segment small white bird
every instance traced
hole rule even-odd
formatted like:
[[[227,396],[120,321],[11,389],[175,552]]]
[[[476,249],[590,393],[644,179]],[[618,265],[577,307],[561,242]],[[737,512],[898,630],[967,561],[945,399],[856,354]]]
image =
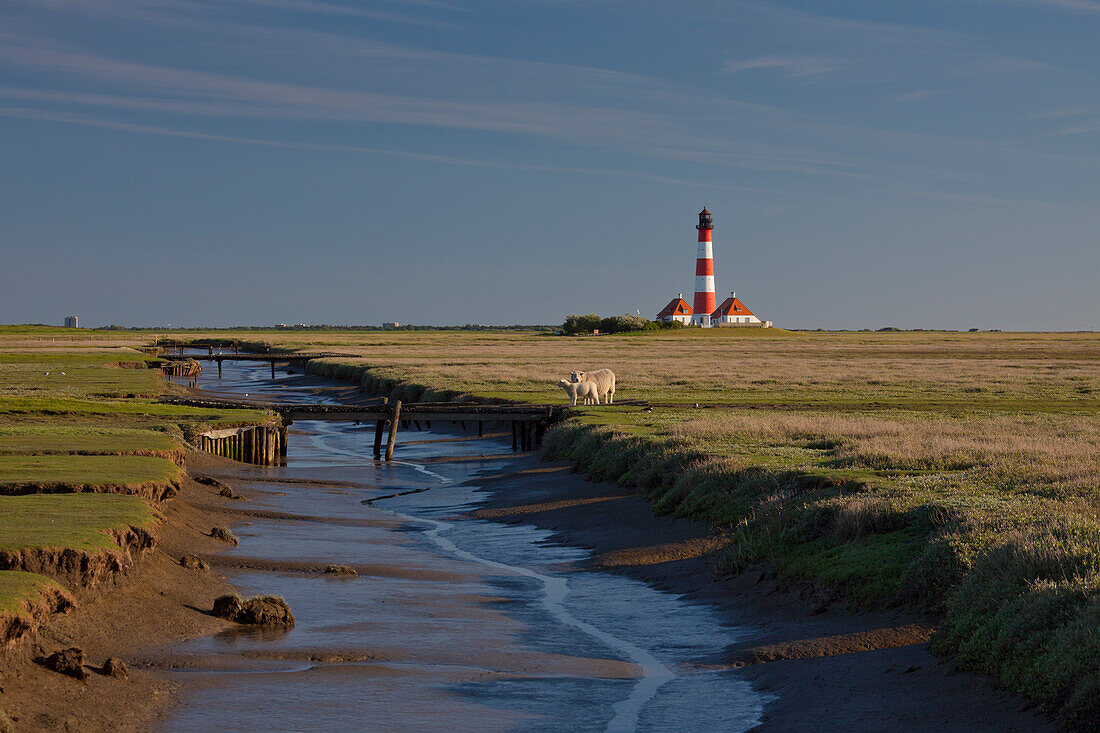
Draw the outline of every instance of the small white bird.
[[[44,373],[46,374],[44,375],[49,376],[50,374],[50,372],[48,371]]]
[[[62,376],[66,375],[66,372],[62,372],[60,373]]]

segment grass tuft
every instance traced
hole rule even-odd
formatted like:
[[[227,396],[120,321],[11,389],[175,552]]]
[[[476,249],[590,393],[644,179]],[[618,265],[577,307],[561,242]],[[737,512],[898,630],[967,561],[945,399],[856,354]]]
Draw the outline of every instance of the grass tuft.
[[[210,534],[211,537],[233,545],[239,545],[239,540],[233,532],[229,528],[225,527],[216,526],[211,529]]]

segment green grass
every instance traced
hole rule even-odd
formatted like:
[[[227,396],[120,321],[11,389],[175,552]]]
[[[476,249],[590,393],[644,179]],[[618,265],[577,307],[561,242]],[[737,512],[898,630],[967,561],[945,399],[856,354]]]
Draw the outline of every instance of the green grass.
[[[310,362],[311,373],[356,382],[368,391],[409,401],[462,399],[566,402],[556,380],[574,369],[613,368],[618,377],[616,400],[648,399],[656,408],[588,407],[547,435],[546,450],[594,478],[639,488],[658,512],[708,521],[730,541],[718,563],[732,573],[767,561],[784,581],[830,586],[857,604],[896,604],[940,617],[936,649],[967,668],[984,671],[1037,700],[1071,726],[1100,718],[1100,554],[1100,335],[1089,333],[812,333],[734,329],[682,330],[592,338],[555,337],[533,332],[477,332],[223,331],[222,336],[249,340],[252,348],[340,352],[354,357]],[[150,414],[153,409],[98,400],[34,402],[37,392],[0,393],[0,423],[62,419],[134,427],[187,421],[189,417]],[[105,344],[136,346],[142,335],[102,335]]]
[[[138,456],[60,455],[0,455],[0,490],[31,486],[63,487],[67,486],[86,487],[133,487],[152,484],[161,485],[179,480],[182,472],[179,466],[162,458]]]
[[[164,391],[165,386],[158,370],[148,368],[149,356],[131,349],[101,348],[102,349],[26,350],[0,352],[0,395],[13,396],[34,396],[44,394],[56,397],[102,397],[155,396]]]
[[[28,335],[41,336],[66,336],[87,335],[90,333],[85,329],[76,329],[57,326],[51,326],[39,324],[6,324],[0,326],[0,335],[5,335],[24,336]]]
[[[188,422],[202,423],[226,427],[269,422],[273,416],[261,410],[243,409],[214,409],[158,403],[139,400],[83,400],[43,396],[39,397],[0,397],[0,416],[26,417],[31,416],[66,416],[74,418],[119,418],[125,420],[165,423]]]
[[[110,340],[101,333],[31,327],[0,327],[0,488],[0,550],[56,549],[97,552],[118,547],[110,532],[126,532],[131,526],[151,532],[159,517],[149,503],[138,496],[110,493],[58,493],[3,496],[28,490],[152,491],[148,495],[163,496],[180,480],[182,471],[174,462],[183,452],[179,440],[206,428],[269,423],[274,416],[259,410],[217,410],[162,404],[134,397],[156,397],[167,389],[159,369],[147,368],[151,357],[130,348],[104,347],[81,348],[72,342]],[[22,614],[26,605],[60,588],[47,577],[18,571],[0,571],[0,610]]]
[[[0,613],[23,614],[25,603],[38,601],[48,590],[62,591],[61,586],[51,579],[41,575],[20,571],[0,571]]]
[[[165,456],[178,453],[183,449],[176,440],[161,432],[137,429],[64,425],[0,425],[0,454],[21,454],[30,455],[74,453],[79,454],[161,454]]]
[[[110,531],[124,532],[131,527],[152,531],[158,521],[158,515],[147,502],[135,496],[90,494],[54,494],[11,497],[0,496],[0,550],[12,550],[68,548],[84,552],[95,552],[119,548]]]

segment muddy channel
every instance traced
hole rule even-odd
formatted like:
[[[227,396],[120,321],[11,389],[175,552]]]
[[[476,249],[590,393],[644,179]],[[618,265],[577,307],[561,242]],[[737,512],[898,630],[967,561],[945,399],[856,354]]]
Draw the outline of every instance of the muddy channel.
[[[478,478],[537,465],[537,456],[513,456],[505,436],[477,438],[460,430],[401,431],[394,462],[387,464],[372,458],[373,425],[296,421],[289,434],[286,467],[237,465],[217,475],[249,499],[240,505],[251,515],[232,526],[241,543],[218,556],[215,568],[244,594],[270,593],[285,597],[298,621],[290,631],[235,630],[185,642],[169,650],[174,679],[184,684],[179,706],[163,725],[166,730],[497,730],[556,731],[747,730],[759,722],[766,700],[737,669],[715,671],[698,662],[745,637],[748,631],[728,623],[714,610],[628,577],[583,567],[590,550],[560,544],[549,531],[521,524],[500,524],[470,516],[490,499]],[[340,401],[340,389],[325,389],[321,380],[281,372],[271,380],[269,365],[225,362],[221,379],[212,368],[199,379],[199,388],[220,394],[292,402]],[[331,563],[351,566],[359,576],[341,577],[320,572]]]

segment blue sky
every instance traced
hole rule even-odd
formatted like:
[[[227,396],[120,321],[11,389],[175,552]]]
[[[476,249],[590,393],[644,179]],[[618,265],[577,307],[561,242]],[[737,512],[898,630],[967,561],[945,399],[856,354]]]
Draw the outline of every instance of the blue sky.
[[[1091,0],[965,0],[786,2],[723,0],[5,0],[0,18],[0,322],[56,322],[75,312],[85,325],[209,325],[291,323],[554,323],[572,312],[655,314],[675,294],[693,289],[696,212],[705,205],[713,212],[718,296],[733,289],[759,315],[787,327],[1100,329],[1100,2]]]

